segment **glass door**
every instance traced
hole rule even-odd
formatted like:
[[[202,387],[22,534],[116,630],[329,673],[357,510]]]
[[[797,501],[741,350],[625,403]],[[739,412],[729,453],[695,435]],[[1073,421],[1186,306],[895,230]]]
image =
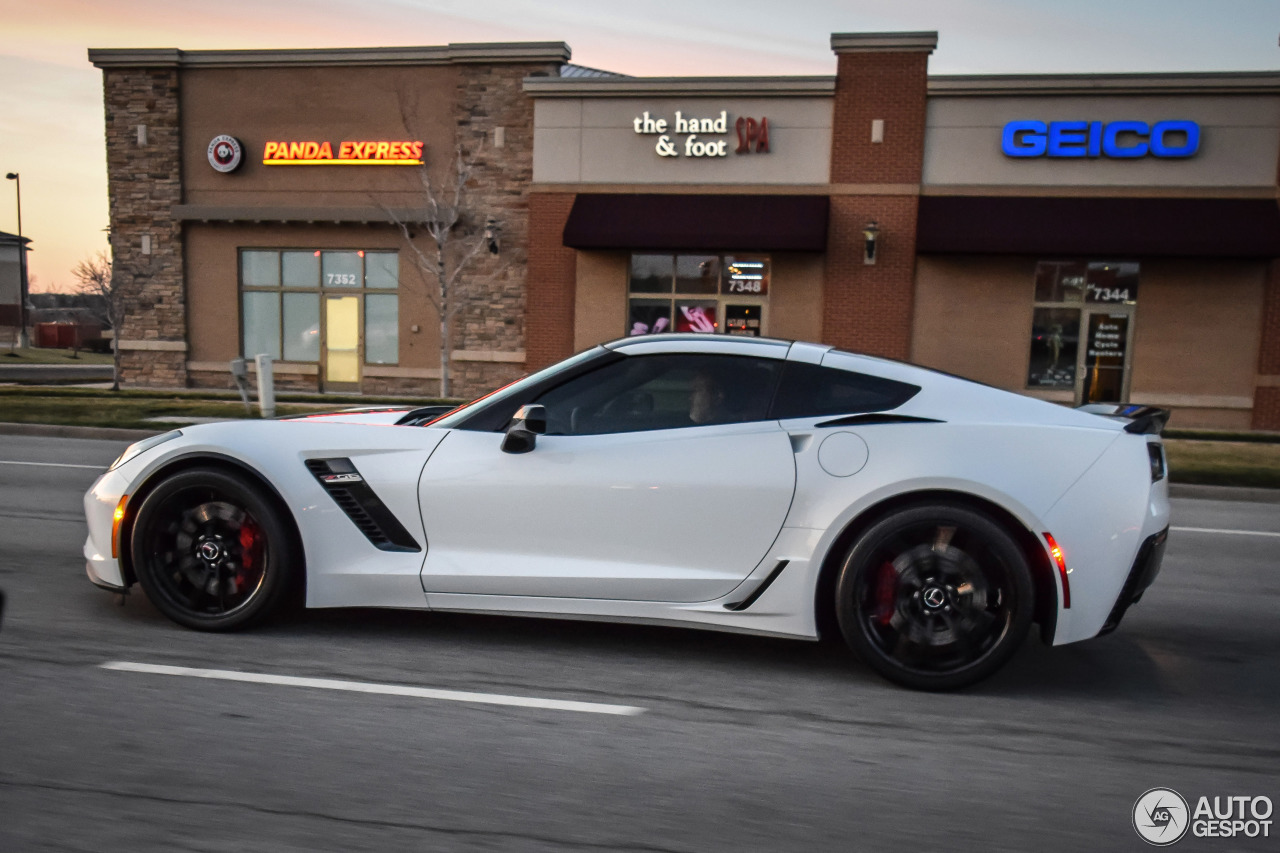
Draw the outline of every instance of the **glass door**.
[[[326,390],[337,390],[354,391],[359,390],[360,374],[360,299],[356,296],[326,296],[325,301],[325,345],[323,382]]]
[[[1078,404],[1128,401],[1129,351],[1132,325],[1132,311],[1121,305],[1119,310],[1112,308],[1105,311],[1089,310],[1085,312],[1087,334],[1080,372],[1082,381]]]

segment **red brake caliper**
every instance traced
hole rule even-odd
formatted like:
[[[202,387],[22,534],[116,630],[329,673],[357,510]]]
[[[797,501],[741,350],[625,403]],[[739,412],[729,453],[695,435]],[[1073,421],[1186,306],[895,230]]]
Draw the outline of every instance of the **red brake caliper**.
[[[889,626],[896,610],[897,572],[892,564],[885,561],[878,569],[876,581],[876,621],[883,626]]]
[[[253,568],[257,558],[256,547],[258,540],[258,535],[255,527],[247,522],[241,526],[239,537],[241,548],[241,567],[236,576],[237,588],[243,588],[246,582],[246,577]]]

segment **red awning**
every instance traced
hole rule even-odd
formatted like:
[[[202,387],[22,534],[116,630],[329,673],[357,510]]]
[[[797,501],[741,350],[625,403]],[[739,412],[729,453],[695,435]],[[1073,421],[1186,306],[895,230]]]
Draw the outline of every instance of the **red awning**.
[[[920,199],[917,241],[918,252],[957,253],[1010,253],[1084,255],[1265,258],[1280,257],[1280,208],[1275,199],[1097,198],[925,196]]]
[[[829,198],[823,195],[751,195],[581,194],[577,196],[562,235],[565,246],[580,249],[739,250],[762,251],[826,251]]]

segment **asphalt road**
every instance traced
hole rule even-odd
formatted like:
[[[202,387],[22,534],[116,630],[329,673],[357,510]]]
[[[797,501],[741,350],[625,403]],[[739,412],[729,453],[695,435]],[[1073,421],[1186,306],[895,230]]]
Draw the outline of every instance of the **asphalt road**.
[[[171,625],[137,592],[122,607],[83,577],[81,495],[97,474],[92,468],[8,463],[104,466],[124,443],[0,436],[0,586],[9,596],[0,638],[0,851],[81,850],[303,851],[318,850],[1146,850],[1130,823],[1134,801],[1150,787],[1169,786],[1186,796],[1265,795],[1280,803],[1279,536],[1201,532],[1221,529],[1280,533],[1280,505],[1175,500],[1174,530],[1162,575],[1117,633],[1099,640],[1049,650],[1033,639],[1006,670],[974,689],[948,696],[913,693],[889,685],[830,646],[684,630],[369,610],[304,613],[248,634],[203,635]],[[106,670],[109,660],[639,707],[641,714],[621,715]],[[1183,838],[1178,850],[1276,850],[1280,824],[1264,840]]]

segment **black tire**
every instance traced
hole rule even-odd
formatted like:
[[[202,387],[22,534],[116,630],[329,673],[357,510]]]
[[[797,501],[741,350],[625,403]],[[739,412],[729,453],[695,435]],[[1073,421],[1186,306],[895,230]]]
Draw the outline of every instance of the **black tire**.
[[[860,658],[888,680],[915,689],[941,691],[965,687],[991,675],[1008,661],[1024,640],[1033,617],[1033,588],[1029,568],[1019,545],[1003,527],[981,512],[948,504],[930,504],[901,510],[876,522],[856,541],[845,559],[836,584],[836,614],[846,642]]]
[[[217,468],[194,468],[172,475],[146,495],[135,516],[130,539],[132,564],[139,583],[157,609],[179,624],[201,631],[228,631],[247,627],[269,616],[287,598],[301,567],[291,525],[259,487],[240,475]]]

